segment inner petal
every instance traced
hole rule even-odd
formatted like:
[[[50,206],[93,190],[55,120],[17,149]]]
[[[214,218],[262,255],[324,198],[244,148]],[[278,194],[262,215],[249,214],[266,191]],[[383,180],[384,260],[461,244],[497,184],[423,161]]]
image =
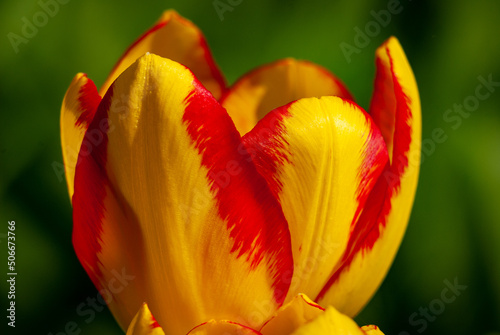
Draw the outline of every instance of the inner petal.
[[[227,110],[241,135],[247,134],[267,113],[276,108],[302,98],[328,96],[338,96],[345,99],[353,100],[352,96],[345,87],[342,82],[327,70],[313,63],[287,58],[258,68],[239,79],[221,99],[221,103]]]

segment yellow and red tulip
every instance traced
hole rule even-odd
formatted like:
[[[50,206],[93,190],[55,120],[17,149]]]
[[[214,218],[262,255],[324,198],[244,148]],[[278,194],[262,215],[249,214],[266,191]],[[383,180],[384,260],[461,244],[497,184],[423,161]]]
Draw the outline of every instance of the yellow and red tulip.
[[[119,324],[131,334],[381,334],[375,326],[359,328],[350,318],[358,313],[376,291],[391,264],[406,229],[417,184],[420,155],[420,102],[414,76],[398,40],[392,37],[377,50],[375,87],[369,114],[359,107],[342,83],[328,71],[312,63],[287,58],[252,71],[228,89],[199,29],[173,11],[166,11],[159,22],[126,51],[99,92],[87,75],[77,74],[65,95],[61,113],[61,135],[68,188],[73,207],[73,243],[79,259],[98,290],[107,289],[109,306]],[[131,280],[119,290],[108,289],[118,270],[130,274]]]

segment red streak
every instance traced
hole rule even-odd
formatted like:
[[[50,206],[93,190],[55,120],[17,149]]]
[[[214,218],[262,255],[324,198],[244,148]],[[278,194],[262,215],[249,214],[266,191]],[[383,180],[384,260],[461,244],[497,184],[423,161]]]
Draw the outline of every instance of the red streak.
[[[103,203],[106,195],[105,187],[109,184],[104,170],[107,158],[107,146],[108,140],[107,133],[108,127],[107,116],[113,91],[111,86],[98,108],[94,118],[87,130],[79,154],[75,175],[75,191],[73,197],[73,244],[78,258],[96,287],[101,288],[99,280],[100,275],[99,262],[97,255],[101,251],[100,238],[105,210]],[[101,140],[96,141],[97,137]]]
[[[187,105],[183,119],[187,126],[187,130],[202,158],[202,164],[209,170],[207,177],[211,184],[211,191],[215,193],[219,215],[227,223],[227,227],[234,242],[231,252],[237,252],[237,257],[245,256],[253,270],[265,259],[273,279],[274,296],[277,303],[282,304],[288,291],[290,283],[286,279],[286,275],[293,272],[293,260],[291,248],[291,240],[287,222],[285,218],[280,205],[274,197],[263,178],[257,171],[244,147],[241,143],[241,139],[228,114],[213,97],[196,79],[194,83],[195,89],[187,98]],[[226,170],[228,163],[238,167],[240,172],[220,181],[220,177]]]
[[[260,173],[266,180],[275,198],[278,199],[283,186],[277,174],[278,168],[289,162],[288,158],[290,154],[287,149],[288,144],[283,135],[285,131],[283,123],[284,119],[291,116],[289,109],[294,102],[278,108],[269,113],[262,119],[258,123],[251,132],[247,133],[243,138],[243,142],[251,155],[254,163]]]
[[[101,98],[99,94],[93,81],[87,78],[86,74],[83,75],[87,82],[83,85],[82,85],[79,91],[79,95],[78,99],[79,105],[79,109],[81,113],[75,124],[76,127],[81,127],[87,129],[93,119],[99,104],[101,102]]]
[[[151,319],[152,323],[150,325],[151,329],[160,328],[161,328],[161,327],[153,315],[151,313]]]

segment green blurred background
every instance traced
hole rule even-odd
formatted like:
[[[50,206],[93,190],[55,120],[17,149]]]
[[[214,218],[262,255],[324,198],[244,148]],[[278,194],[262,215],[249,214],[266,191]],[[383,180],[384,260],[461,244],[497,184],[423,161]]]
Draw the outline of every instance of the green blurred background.
[[[59,112],[63,95],[76,72],[86,72],[99,86],[125,48],[156,21],[164,9],[173,8],[202,28],[217,61],[230,83],[253,67],[284,57],[307,59],[322,65],[337,74],[349,87],[361,106],[368,108],[374,74],[374,50],[390,35],[398,36],[415,73],[420,90],[423,114],[423,139],[427,139],[418,191],[408,230],[394,264],[380,290],[356,320],[359,324],[376,323],[388,334],[500,334],[500,86],[493,87],[490,96],[471,107],[470,115],[457,121],[446,121],[447,110],[457,104],[472,103],[481,76],[500,83],[500,1],[447,1],[401,0],[402,11],[391,16],[391,21],[370,37],[368,42],[347,60],[340,47],[341,42],[355,46],[356,27],[363,31],[374,18],[371,12],[386,9],[390,1],[310,1],[220,0],[232,8],[219,16],[212,1],[65,1],[38,31],[15,49],[8,38],[9,32],[22,36],[23,18],[32,21],[43,10],[38,1],[2,1],[0,5],[1,48],[0,61],[1,88],[0,155],[1,236],[2,272],[7,272],[6,240],[7,220],[15,220],[17,228],[17,326],[14,334],[66,334],[65,327],[70,321],[76,324],[74,334],[122,334],[107,309],[97,312],[92,323],[76,313],[76,307],[87,299],[96,297],[96,291],[75,256],[71,243],[72,217],[64,179],[53,170],[53,162],[62,163],[59,133]],[[442,303],[441,295],[446,281],[468,286],[452,302]],[[433,132],[441,128],[447,138],[442,144],[432,140]],[[6,301],[7,281],[1,280],[2,301]],[[7,321],[2,314],[2,329]]]

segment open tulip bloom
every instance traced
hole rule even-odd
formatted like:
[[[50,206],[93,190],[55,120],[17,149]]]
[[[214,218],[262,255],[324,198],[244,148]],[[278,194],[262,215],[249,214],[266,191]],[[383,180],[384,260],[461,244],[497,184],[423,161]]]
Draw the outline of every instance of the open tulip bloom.
[[[61,114],[61,135],[67,182],[73,208],[73,244],[80,261],[126,334],[382,334],[375,325],[359,328],[351,318],[368,302],[387,273],[406,229],[416,189],[420,156],[421,128],[420,101],[413,73],[397,38],[391,37],[376,51],[376,76],[369,114],[359,107],[342,83],[324,68],[311,63],[287,58],[253,70],[228,89],[199,28],[173,11],[166,11],[157,24],[136,41],[121,58],[99,92],[85,74],[77,74],[64,97]]]

